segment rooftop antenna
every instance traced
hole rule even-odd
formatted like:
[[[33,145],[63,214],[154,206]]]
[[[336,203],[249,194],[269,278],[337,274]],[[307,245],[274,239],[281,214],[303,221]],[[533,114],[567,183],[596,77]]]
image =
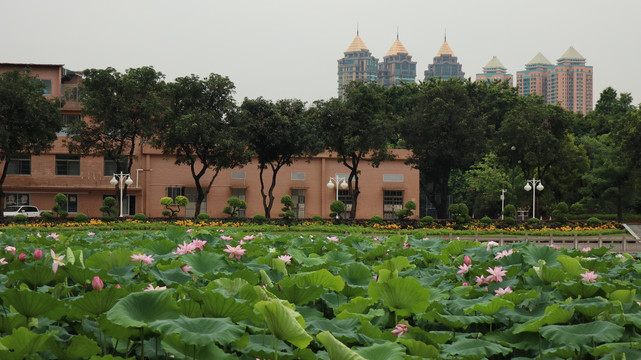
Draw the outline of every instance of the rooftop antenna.
[[[359,25],[357,21],[357,36],[359,36]]]
[[[446,37],[446,29],[445,27],[444,36],[444,42],[447,42]]]
[[[397,40],[399,40],[399,28],[397,25]]]

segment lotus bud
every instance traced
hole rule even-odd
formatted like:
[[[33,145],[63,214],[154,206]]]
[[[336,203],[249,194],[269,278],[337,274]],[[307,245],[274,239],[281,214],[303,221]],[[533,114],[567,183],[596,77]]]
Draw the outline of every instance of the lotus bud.
[[[38,260],[42,258],[43,256],[43,251],[40,249],[36,249],[33,254],[33,258],[36,260]]]
[[[99,276],[94,276],[92,282],[92,288],[95,290],[99,291],[103,289],[104,288],[104,284],[102,280],[101,280]]]

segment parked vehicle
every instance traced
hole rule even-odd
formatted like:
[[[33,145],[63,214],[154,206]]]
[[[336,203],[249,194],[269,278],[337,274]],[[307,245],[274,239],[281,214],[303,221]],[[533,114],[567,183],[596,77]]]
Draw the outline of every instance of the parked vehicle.
[[[29,217],[39,217],[41,212],[37,207],[30,205],[19,205],[15,206],[9,206],[4,209],[3,214],[4,217],[12,217],[20,214]]]

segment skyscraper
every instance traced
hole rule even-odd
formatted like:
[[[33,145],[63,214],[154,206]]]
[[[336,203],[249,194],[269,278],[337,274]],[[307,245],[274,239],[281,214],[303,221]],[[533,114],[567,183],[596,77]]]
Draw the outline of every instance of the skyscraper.
[[[433,63],[428,65],[428,69],[424,73],[426,82],[431,78],[440,78],[444,80],[451,78],[464,78],[465,73],[462,70],[462,65],[458,63],[457,59],[445,38],[443,43],[436,56]]]
[[[571,46],[557,61],[556,65],[551,64],[540,52],[526,65],[526,70],[517,72],[517,78],[518,94],[523,95],[533,94],[545,97],[546,104],[558,104],[568,110],[585,114],[593,108],[593,67],[585,65],[586,59]]]
[[[338,60],[338,96],[342,97],[345,88],[351,81],[376,82],[377,78],[378,64],[378,59],[373,56],[360,37],[357,30],[357,35],[344,53],[344,57]]]
[[[411,56],[399,39],[397,33],[397,38],[383,59],[383,62],[378,64],[378,83],[386,87],[403,83],[404,82],[411,83],[415,82],[416,74],[416,62],[412,60]]]
[[[483,73],[476,74],[476,81],[503,81],[507,82],[511,87],[512,85],[513,74],[507,74],[507,68],[500,62],[495,55],[487,64],[483,69]]]

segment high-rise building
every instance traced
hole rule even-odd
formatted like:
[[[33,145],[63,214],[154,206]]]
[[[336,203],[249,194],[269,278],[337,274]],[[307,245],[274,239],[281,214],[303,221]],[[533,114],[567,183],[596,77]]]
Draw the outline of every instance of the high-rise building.
[[[547,93],[548,103],[557,104],[573,112],[580,112],[585,115],[588,111],[592,110],[593,94],[593,70],[592,66],[586,66],[586,59],[571,46],[557,61],[557,65],[550,71],[548,79]]]
[[[360,37],[357,30],[357,35],[344,53],[344,57],[338,60],[338,96],[342,97],[345,88],[351,81],[376,82],[378,69],[378,59],[373,56]]]
[[[436,56],[433,63],[428,65],[428,69],[424,73],[426,82],[431,78],[440,78],[444,80],[451,78],[464,78],[465,73],[462,70],[462,65],[458,63],[457,59],[445,38],[443,43]]]
[[[558,104],[568,110],[585,114],[593,108],[593,66],[586,66],[586,59],[571,46],[557,61],[556,65],[551,64],[540,52],[526,65],[526,70],[517,72],[517,86],[519,95],[539,95],[545,98],[546,103],[553,104]]]
[[[416,62],[412,60],[411,56],[399,39],[397,34],[397,39],[396,39],[387,53],[383,58],[383,62],[378,64],[378,83],[386,87],[403,83],[411,83],[415,82],[416,74]]]
[[[476,81],[502,81],[507,82],[511,87],[513,83],[513,74],[507,74],[507,68],[500,62],[495,55],[487,64],[483,69],[483,73],[476,74]]]
[[[534,95],[542,96],[547,98],[547,89],[548,73],[554,67],[543,54],[539,52],[535,57],[530,60],[525,66],[526,70],[517,72],[517,79],[516,83],[518,88],[518,94],[524,96],[533,94]]]

